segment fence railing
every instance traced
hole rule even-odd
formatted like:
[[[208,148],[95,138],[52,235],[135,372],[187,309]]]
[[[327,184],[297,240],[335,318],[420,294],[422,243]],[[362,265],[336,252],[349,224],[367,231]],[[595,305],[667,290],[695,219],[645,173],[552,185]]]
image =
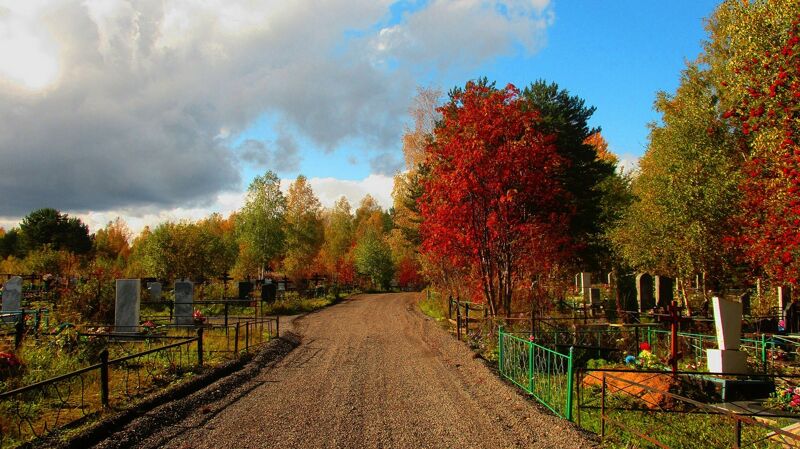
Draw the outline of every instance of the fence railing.
[[[117,358],[109,359],[108,348],[100,353],[100,362],[75,371],[8,391],[0,394],[0,447],[10,447],[35,437],[42,437],[56,429],[84,420],[107,409],[124,409],[135,399],[164,387],[169,383],[203,364],[203,337],[201,328],[196,336],[184,338],[179,341]]]
[[[685,360],[690,359],[694,361],[700,370],[707,361],[707,349],[716,349],[718,345],[716,336],[712,335],[678,332],[678,348],[683,354]],[[753,364],[758,365],[763,373],[768,373],[772,360],[770,356],[775,349],[776,343],[772,337],[768,337],[762,333],[759,338],[741,338],[740,350],[745,351]],[[670,354],[670,331],[661,329],[648,328],[646,338],[651,347],[659,354]]]
[[[196,327],[155,326],[151,328],[117,329],[115,333],[103,332],[79,332],[79,336],[93,341],[102,351],[88,362],[101,361],[92,365],[0,394],[0,447],[13,446],[32,438],[42,437],[54,430],[92,418],[105,410],[114,410],[126,408],[132,401],[197,371],[202,365],[212,365],[233,359],[262,345],[280,334],[280,322],[277,316],[255,319],[244,319],[227,325],[212,323]],[[0,380],[15,373],[0,371]]]
[[[700,401],[672,391],[676,377],[670,373],[638,371],[604,370],[579,371],[577,404],[578,408],[577,419],[579,425],[600,435],[603,442],[627,447],[694,448],[729,448],[800,447],[800,435],[786,428],[787,424],[797,421],[778,411],[761,409],[757,411],[742,409],[733,410]],[[697,379],[698,373],[679,373],[683,377]],[[581,392],[588,389],[592,392]]]
[[[498,363],[500,374],[533,396],[540,402],[556,414],[568,420],[572,420],[573,376],[573,359],[572,348],[567,355],[506,332],[504,332],[502,325],[499,329],[499,359]]]

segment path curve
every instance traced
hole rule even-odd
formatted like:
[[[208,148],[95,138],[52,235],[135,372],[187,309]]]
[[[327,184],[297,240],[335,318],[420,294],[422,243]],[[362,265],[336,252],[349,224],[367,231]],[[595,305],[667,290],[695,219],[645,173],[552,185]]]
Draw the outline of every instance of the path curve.
[[[417,293],[362,295],[296,320],[295,329],[303,338],[302,344],[272,368],[267,368],[222,401],[208,404],[185,420],[182,425],[161,429],[138,447],[197,448],[428,448],[513,448],[517,447],[558,448],[593,447],[595,443],[569,423],[549,414],[499,379],[462,344],[447,334],[416,308]]]

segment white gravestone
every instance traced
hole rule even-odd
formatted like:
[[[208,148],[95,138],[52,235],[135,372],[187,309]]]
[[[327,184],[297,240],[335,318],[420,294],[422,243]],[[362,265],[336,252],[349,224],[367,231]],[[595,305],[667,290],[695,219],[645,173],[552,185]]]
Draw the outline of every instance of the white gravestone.
[[[581,272],[579,276],[580,284],[580,288],[582,295],[584,304],[590,303],[591,299],[591,274],[587,272]]]
[[[716,373],[742,373],[747,372],[746,353],[738,350],[741,338],[742,304],[738,302],[725,300],[717,297],[712,297],[715,324],[719,349],[707,349],[707,357],[708,371]]]
[[[176,281],[174,285],[175,300],[174,305],[174,321],[176,325],[194,325],[193,310],[193,282],[186,280],[184,281]]]
[[[141,283],[139,279],[116,279],[115,326],[117,332],[136,332],[139,327]]]

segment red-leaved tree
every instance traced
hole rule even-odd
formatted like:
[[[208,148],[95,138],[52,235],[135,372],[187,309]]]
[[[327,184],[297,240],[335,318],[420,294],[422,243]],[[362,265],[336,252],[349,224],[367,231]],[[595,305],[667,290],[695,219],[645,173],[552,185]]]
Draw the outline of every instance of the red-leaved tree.
[[[565,191],[557,180],[566,163],[554,149],[552,138],[538,131],[538,114],[525,107],[517,89],[512,85],[500,90],[485,81],[467,83],[465,88],[452,91],[449,102],[441,108],[442,118],[426,151],[427,176],[423,182],[424,192],[420,201],[422,250],[431,260],[445,261],[456,267],[467,269],[486,302],[492,314],[510,313],[512,297],[516,287],[528,284],[534,276],[548,270],[567,255],[569,238],[565,234],[570,212],[565,205]]]
[[[743,142],[748,154],[744,167],[745,179],[743,183],[744,203],[740,233],[735,240],[742,248],[749,261],[775,282],[798,285],[800,281],[800,16],[796,12],[790,25],[777,33],[782,35],[772,40],[761,39],[763,46],[756,51],[750,47],[746,50],[735,48],[731,50],[733,70],[721,85],[738,101],[735,107],[725,112],[723,117],[741,129]]]

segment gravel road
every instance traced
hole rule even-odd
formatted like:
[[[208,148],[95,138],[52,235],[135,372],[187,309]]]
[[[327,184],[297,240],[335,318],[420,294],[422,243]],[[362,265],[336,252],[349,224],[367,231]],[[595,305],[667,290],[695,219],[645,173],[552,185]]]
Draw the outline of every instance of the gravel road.
[[[139,443],[135,447],[200,448],[496,448],[530,447],[543,448],[573,448],[594,447],[595,442],[568,423],[551,415],[504,383],[467,349],[417,310],[416,303],[419,293],[363,295],[295,320],[294,331],[302,336],[302,343],[278,363],[263,370],[222,399],[202,405],[178,426],[167,426]]]

